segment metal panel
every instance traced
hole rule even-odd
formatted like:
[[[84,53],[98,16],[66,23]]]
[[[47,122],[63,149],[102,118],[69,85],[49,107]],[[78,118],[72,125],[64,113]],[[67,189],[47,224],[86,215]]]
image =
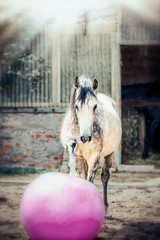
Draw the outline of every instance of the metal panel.
[[[111,34],[107,33],[99,33],[95,34],[89,34],[85,35],[79,34],[73,34],[69,37],[64,35],[61,36],[61,103],[66,103],[70,101],[70,91],[74,83],[75,77],[84,74],[88,74],[92,80],[96,78],[99,82],[99,92],[111,94],[111,76],[112,78],[111,69],[112,62],[111,59]]]

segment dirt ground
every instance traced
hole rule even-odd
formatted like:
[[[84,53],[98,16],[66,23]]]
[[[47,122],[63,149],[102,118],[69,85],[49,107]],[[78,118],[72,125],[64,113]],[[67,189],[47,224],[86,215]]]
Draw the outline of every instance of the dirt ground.
[[[97,237],[96,240],[112,240],[110,239],[119,240],[156,240],[160,239],[160,173],[125,173],[112,173],[112,175],[109,184],[109,203],[110,217],[105,220],[104,225]],[[17,176],[15,175],[10,176],[4,175],[0,175],[0,240],[9,240],[13,239],[20,240],[25,240],[29,239],[21,225],[19,217],[19,206],[22,195],[29,182],[38,176],[34,174],[32,175]],[[102,185],[100,179],[100,175],[96,179],[95,184],[102,194]]]

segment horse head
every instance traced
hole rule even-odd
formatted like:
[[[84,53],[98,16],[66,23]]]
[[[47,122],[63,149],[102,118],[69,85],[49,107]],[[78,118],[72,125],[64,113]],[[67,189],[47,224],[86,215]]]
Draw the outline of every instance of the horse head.
[[[93,139],[92,138],[93,125],[98,104],[97,97],[97,92],[98,82],[96,79],[92,82],[88,76],[87,75],[83,75],[78,78],[77,76],[75,79],[75,98],[73,109],[74,107],[74,112],[76,115],[78,121],[80,132],[80,140],[84,143],[89,142]]]

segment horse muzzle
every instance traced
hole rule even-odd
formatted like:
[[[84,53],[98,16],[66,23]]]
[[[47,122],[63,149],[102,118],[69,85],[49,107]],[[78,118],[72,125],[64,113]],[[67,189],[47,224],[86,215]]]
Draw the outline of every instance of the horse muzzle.
[[[92,138],[92,136],[88,136],[84,137],[86,136],[81,136],[81,138],[80,138],[83,143],[90,142]]]

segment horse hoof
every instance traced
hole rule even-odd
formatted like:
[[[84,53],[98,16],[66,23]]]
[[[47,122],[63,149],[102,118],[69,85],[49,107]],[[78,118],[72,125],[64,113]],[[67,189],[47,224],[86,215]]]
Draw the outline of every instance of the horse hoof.
[[[106,207],[105,209],[105,218],[110,218],[111,216],[108,209]]]

